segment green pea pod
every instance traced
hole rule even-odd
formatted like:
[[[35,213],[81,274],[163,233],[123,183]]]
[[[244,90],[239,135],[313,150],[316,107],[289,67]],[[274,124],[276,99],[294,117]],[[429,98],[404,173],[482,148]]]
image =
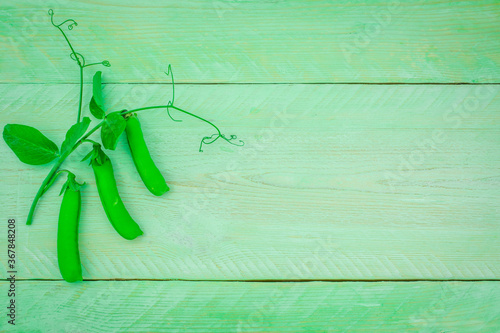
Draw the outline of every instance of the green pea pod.
[[[75,181],[75,177],[72,173],[68,173],[68,180],[63,187],[64,194],[59,215],[57,235],[57,251],[58,265],[62,276],[65,281],[70,282],[82,281],[82,271],[78,243],[78,235],[79,221],[81,209],[81,194],[79,189],[80,185]]]
[[[134,113],[127,118],[126,127],[126,133],[128,142],[134,163],[143,182],[151,193],[157,196],[160,196],[170,190],[163,176],[155,164],[151,156],[147,147],[138,117]]]
[[[98,149],[97,157],[91,159],[91,164],[95,175],[97,187],[100,199],[106,214],[114,229],[125,239],[131,240],[143,234],[143,233],[138,224],[131,217],[122,201],[118,192],[111,161],[107,155],[106,156],[99,146]],[[97,149],[95,145],[93,149]]]

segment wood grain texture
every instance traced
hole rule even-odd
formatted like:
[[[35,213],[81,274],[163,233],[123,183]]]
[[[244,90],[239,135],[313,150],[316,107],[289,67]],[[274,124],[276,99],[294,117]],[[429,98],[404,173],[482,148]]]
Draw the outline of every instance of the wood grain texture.
[[[500,282],[436,282],[330,283],[326,282],[296,283],[195,282],[121,281],[100,281],[69,284],[62,282],[18,281],[17,316],[16,330],[20,332],[254,332],[471,332],[492,333],[500,331]],[[8,283],[0,281],[0,290],[6,291]],[[2,319],[0,328],[6,329],[6,322]]]
[[[90,147],[80,149],[66,166],[89,184],[84,188],[80,243],[85,279],[123,278],[188,279],[201,280],[329,279],[498,279],[500,275],[499,218],[500,137],[499,86],[384,85],[180,85],[177,90],[176,104],[216,122],[226,134],[236,134],[247,143],[241,148],[219,142],[198,153],[199,138],[213,133],[209,126],[174,113],[184,123],[172,123],[161,109],[140,115],[152,155],[172,189],[164,197],[154,197],[146,190],[135,170],[124,138],[110,155],[114,162],[119,189],[125,203],[145,232],[138,240],[126,241],[119,237],[106,219],[98,198],[91,170],[78,162]],[[0,193],[3,218],[16,218],[18,222],[19,278],[60,278],[56,260],[56,221],[61,198],[57,196],[62,179],[42,198],[32,227],[24,224],[31,201],[48,168],[24,166],[2,141],[0,145],[2,182]],[[74,121],[78,85],[25,85],[3,84],[0,89],[3,100],[0,124],[19,123],[35,126],[56,142],[62,142],[66,128]],[[103,90],[109,110],[166,103],[170,98],[170,85],[108,85]],[[0,238],[1,249],[6,239]]]
[[[380,0],[372,1],[292,1],[274,0],[258,1],[224,0],[204,1],[200,0],[178,1],[151,0],[146,3],[127,0],[84,1],[51,0],[43,3],[31,0],[20,0],[13,2],[3,1],[0,5],[0,43],[2,50],[0,61],[1,82],[78,82],[78,68],[69,58],[69,49],[58,31],[50,25],[46,9],[54,7],[56,23],[73,17],[80,25],[68,33],[77,50],[91,62],[109,59],[114,69],[109,75],[109,82],[169,82],[164,73],[169,63],[173,64],[178,82],[284,83],[355,82],[500,82],[500,29],[499,22],[500,6],[497,0],[465,1]],[[85,80],[92,78],[89,70]]]

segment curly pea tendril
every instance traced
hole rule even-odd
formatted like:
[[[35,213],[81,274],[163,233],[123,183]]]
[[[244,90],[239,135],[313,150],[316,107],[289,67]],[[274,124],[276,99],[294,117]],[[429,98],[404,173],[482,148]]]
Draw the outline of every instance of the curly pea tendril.
[[[71,50],[70,58],[77,63],[80,68],[80,92],[77,122],[80,122],[81,118],[82,101],[83,93],[83,69],[90,66],[97,65],[102,65],[107,67],[111,67],[109,61],[105,60],[101,62],[86,64],[85,57],[80,53],[76,52],[63,29],[61,28],[63,25],[67,25],[68,30],[71,30],[79,24],[73,19],[68,19],[59,24],[54,24],[54,13],[53,9],[49,9],[48,13],[50,16],[51,24],[59,30],[63,36]]]
[[[238,146],[243,146],[244,142],[239,139],[236,143],[237,137],[236,135],[230,135],[228,139],[224,134],[222,134],[218,127],[210,121],[174,106],[175,94],[175,83],[172,69],[170,63],[166,73],[167,76],[170,75],[172,84],[172,98],[167,104],[167,111],[168,115],[172,120],[177,122],[181,122],[183,120],[177,120],[172,117],[170,113],[170,107],[178,111],[189,115],[202,121],[207,123],[213,127],[218,132],[210,136],[206,136],[202,138],[200,143],[199,152],[203,152],[203,144],[209,145],[221,138],[230,144]]]
[[[237,135],[231,135],[228,137],[220,131],[216,125],[209,121],[192,113],[177,107],[174,105],[175,99],[175,84],[174,77],[171,65],[169,64],[165,74],[171,78],[172,88],[172,98],[166,105],[160,106],[154,106],[139,108],[128,111],[129,110],[118,111],[123,115],[144,110],[160,108],[166,108],[167,114],[172,121],[177,122],[182,122],[182,120],[173,118],[170,111],[172,109],[188,115],[207,123],[213,127],[218,132],[216,133],[202,138],[199,147],[199,151],[203,153],[203,144],[208,145],[216,142],[219,138],[233,145],[242,146],[245,144],[242,140],[237,140]],[[76,61],[80,68],[80,78],[81,88],[78,118],[78,122],[80,121],[81,115],[82,94],[83,84],[83,68],[99,64],[107,67],[111,67],[109,61],[105,60],[101,62],[86,64],[84,56],[80,53],[76,52],[66,35],[61,26],[67,24],[68,30],[71,30],[79,24],[73,19],[68,19],[59,24],[55,24],[53,19],[54,15],[54,11],[51,9],[47,12],[50,16],[52,25],[58,29],[62,34],[71,50],[70,57],[72,60]]]
[[[101,62],[97,62],[89,64],[85,64],[85,60],[84,56],[80,53],[76,52],[64,31],[60,26],[67,24],[68,31],[79,25],[76,21],[72,19],[68,19],[59,24],[54,24],[54,13],[53,9],[49,9],[48,12],[51,20],[51,24],[59,30],[62,34],[71,50],[70,56],[72,60],[76,61],[80,67],[86,67],[94,65],[102,65],[107,67],[111,66],[109,61],[105,60]]]
[[[183,120],[178,120],[173,118],[170,113],[170,107],[178,111],[189,115],[200,120],[205,122],[209,124],[216,129],[217,133],[210,136],[203,137],[200,143],[199,152],[203,152],[202,148],[204,144],[208,145],[213,143],[220,138],[233,145],[239,146],[243,146],[244,142],[242,140],[234,141],[238,137],[235,135],[230,135],[228,139],[224,134],[222,134],[218,127],[210,121],[174,106],[175,96],[175,83],[174,79],[173,72],[171,65],[169,63],[167,71],[164,73],[171,78],[172,86],[172,99],[168,102],[166,107],[168,116],[170,117],[170,119],[176,122],[180,122]]]
[[[174,106],[175,96],[175,85],[173,73],[171,65],[169,64],[167,71],[165,74],[171,76],[172,88],[172,99],[165,105],[144,107],[131,110],[126,110],[118,111],[123,115],[129,114],[135,112],[152,109],[156,109],[165,108],[170,119],[176,122],[182,122],[182,120],[176,119],[173,118],[170,112],[171,108],[175,110],[188,115],[204,122],[212,126],[218,132],[216,133],[202,138],[200,144],[199,148],[199,152],[203,152],[203,144],[209,145],[215,142],[220,138],[224,140],[230,144],[238,146],[243,146],[244,142],[241,140],[237,140],[237,135],[231,135],[228,137],[224,134],[222,134],[218,127],[214,124],[208,120],[192,113],[182,109]]]

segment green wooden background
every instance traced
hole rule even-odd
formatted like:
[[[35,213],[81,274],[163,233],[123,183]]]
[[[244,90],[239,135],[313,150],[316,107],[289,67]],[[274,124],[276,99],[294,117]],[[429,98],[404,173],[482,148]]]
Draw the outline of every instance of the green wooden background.
[[[79,149],[66,166],[88,183],[84,190],[80,245],[85,282],[70,285],[61,280],[56,259],[57,216],[61,199],[56,185],[41,200],[32,226],[23,225],[33,197],[48,169],[23,165],[2,141],[0,147],[2,183],[0,197],[4,236],[0,238],[0,249],[6,249],[7,218],[17,219],[18,304],[15,330],[1,318],[0,330],[26,332],[351,332],[500,332],[500,4],[496,1],[242,1],[149,1],[145,4],[129,0],[81,1],[0,1],[0,124],[21,123],[37,127],[55,142],[62,142],[67,128],[76,118],[79,73],[59,32],[50,25],[47,8],[54,8],[56,21],[72,17],[80,24],[68,34],[77,49],[91,62],[108,59],[113,67],[103,70],[104,94],[110,110],[164,104],[171,98],[171,86],[164,72],[171,62],[176,76],[176,104],[217,123],[228,134],[236,134],[247,143],[243,148],[217,143],[198,153],[199,140],[212,132],[205,124],[175,114],[184,123],[173,123],[161,109],[140,116],[151,152],[172,190],[161,198],[150,196],[136,172],[123,137],[112,156],[121,196],[145,234],[132,242],[120,238],[107,221],[97,195],[91,170],[78,161],[87,151]],[[89,102],[92,70],[86,72],[84,102]],[[6,306],[8,284],[4,278],[0,283],[0,298]],[[7,254],[0,256],[3,272],[7,272]]]

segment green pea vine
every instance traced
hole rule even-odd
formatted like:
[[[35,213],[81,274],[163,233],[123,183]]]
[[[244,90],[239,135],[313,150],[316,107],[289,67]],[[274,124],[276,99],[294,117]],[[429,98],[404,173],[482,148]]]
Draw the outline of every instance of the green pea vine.
[[[99,122],[93,127],[89,129],[91,122],[89,117],[82,117],[83,82],[84,70],[89,67],[100,65],[107,67],[111,66],[110,62],[106,60],[100,62],[86,63],[85,57],[80,53],[76,51],[65,32],[64,27],[70,30],[79,25],[74,19],[68,19],[58,24],[54,23],[54,12],[51,8],[48,12],[51,24],[60,31],[71,51],[70,57],[79,66],[80,80],[80,89],[78,101],[77,122],[70,127],[60,148],[38,130],[33,127],[17,124],[8,124],[4,127],[3,136],[4,140],[22,162],[32,165],[44,165],[56,160],[54,164],[42,183],[35,196],[27,218],[27,224],[31,225],[37,204],[40,199],[53,184],[58,176],[63,173],[68,173],[68,181],[64,184],[62,192],[67,188],[78,190],[80,185],[75,180],[75,175],[71,172],[61,168],[66,159],[80,146],[84,143],[89,143],[100,147],[99,143],[90,139],[90,136],[100,129],[102,146],[107,149],[114,150],[121,135],[125,130],[127,118],[135,113],[155,109],[165,109],[169,118],[175,122],[182,121],[172,117],[171,112],[176,111],[193,117],[206,123],[215,129],[215,134],[203,137],[200,142],[199,152],[203,152],[203,145],[209,145],[220,139],[230,144],[238,146],[244,145],[243,141],[237,139],[236,135],[225,136],[214,123],[183,109],[175,105],[175,87],[173,71],[170,64],[165,74],[171,78],[172,88],[172,99],[163,105],[141,107],[129,110],[122,110],[106,112],[104,105],[101,88],[101,71],[97,71],[93,78],[93,95],[89,103],[90,112]]]

